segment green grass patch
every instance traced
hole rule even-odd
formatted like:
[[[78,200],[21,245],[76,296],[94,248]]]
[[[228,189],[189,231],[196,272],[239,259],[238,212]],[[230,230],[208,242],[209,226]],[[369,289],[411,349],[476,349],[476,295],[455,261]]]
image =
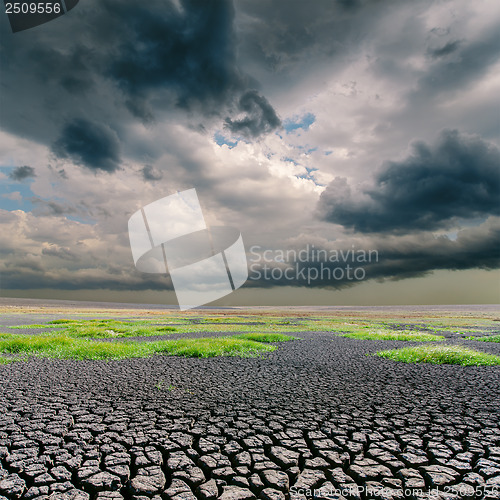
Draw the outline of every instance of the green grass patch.
[[[409,363],[455,364],[466,366],[489,366],[500,365],[500,356],[490,354],[477,351],[461,346],[431,346],[427,345],[379,352],[375,355],[389,359]]]
[[[154,342],[153,345],[156,352],[179,356],[209,358],[207,357],[226,356],[253,357],[266,352],[274,351],[276,347],[249,340],[239,339],[232,337],[221,337],[217,338],[210,338],[188,339],[169,340]]]
[[[163,335],[171,333],[256,333],[256,329],[261,333],[272,333],[310,331],[314,331],[318,325],[298,324],[287,323],[282,325],[276,318],[266,319],[255,324],[244,324],[248,322],[256,323],[249,318],[228,317],[224,318],[199,319],[195,318],[168,318],[168,322],[161,318],[145,320],[144,319],[123,321],[108,319],[74,320],[63,319],[51,321],[45,325],[37,325],[37,328],[61,327],[57,333],[63,333],[70,336],[86,338],[118,338],[138,336],[148,336]],[[21,325],[15,328],[24,329],[33,328],[33,325]]]
[[[157,325],[149,321],[122,321],[110,319],[75,320],[61,319],[49,322],[47,325],[41,325],[41,327],[57,326],[65,329],[63,330],[58,330],[56,334],[63,334],[70,337],[81,338],[114,338],[137,337],[160,335],[177,332],[177,328],[173,326]],[[30,328],[28,324],[25,328]]]
[[[500,343],[500,335],[493,335],[495,336],[475,337],[467,337],[467,340],[474,340],[484,342],[489,342]]]
[[[97,342],[72,338],[64,335],[54,336],[46,336],[38,335],[34,336],[18,335],[14,335],[10,338],[0,340],[0,352],[23,357],[35,356],[70,359],[118,359],[147,356],[150,352],[139,343],[125,343]]]
[[[355,332],[365,329],[381,328],[380,324],[364,321],[347,321],[343,318],[294,318],[278,316],[229,316],[219,317],[173,316],[146,318],[112,319],[59,319],[53,320],[44,325],[36,326],[40,328],[59,327],[65,329],[57,331],[70,336],[86,338],[102,338],[162,335],[169,332],[186,333],[264,333],[266,334],[325,331],[336,332]],[[16,328],[33,328],[33,325],[22,325]]]
[[[32,335],[13,335],[0,339],[0,353],[16,356],[12,361],[33,356],[66,359],[93,360],[103,360],[145,357],[160,354],[193,357],[237,356],[244,357],[256,356],[262,353],[273,351],[276,347],[249,340],[232,338],[233,337],[168,340],[153,342],[106,342],[72,337],[65,335]]]
[[[442,336],[438,336],[419,331],[409,330],[394,331],[392,330],[367,330],[355,332],[345,333],[340,336],[344,337],[365,340],[386,340],[409,341],[429,342],[442,341],[446,338]]]
[[[78,320],[64,319],[56,319],[58,320],[53,320],[48,322],[49,325],[61,325],[73,323],[78,323]]]
[[[295,337],[279,333],[244,333],[246,334],[241,334],[233,336],[232,338],[251,340],[257,342],[269,343],[276,342],[284,342],[294,340],[297,338]]]
[[[19,360],[15,358],[8,358],[1,356],[0,357],[0,365],[7,364],[17,361]]]

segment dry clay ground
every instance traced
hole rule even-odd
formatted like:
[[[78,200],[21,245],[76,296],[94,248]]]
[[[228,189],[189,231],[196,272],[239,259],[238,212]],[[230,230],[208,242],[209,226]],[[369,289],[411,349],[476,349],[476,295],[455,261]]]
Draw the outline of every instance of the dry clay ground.
[[[277,351],[255,358],[222,357],[205,359],[158,356],[114,361],[85,361],[36,358],[0,366],[0,499],[216,499],[298,499],[315,498],[346,499],[438,498],[443,499],[500,498],[500,368],[401,363],[368,355],[383,349],[401,347],[403,342],[348,339],[327,331],[292,332],[299,339],[279,344]],[[498,310],[464,309],[460,311],[392,310],[321,310],[321,316],[341,317],[356,321],[394,320],[423,328],[430,319],[493,325],[482,331],[494,334]],[[174,314],[167,311],[81,309],[58,307],[9,307],[4,307],[0,322],[3,326],[44,322],[56,318],[86,317],[131,318]],[[236,315],[249,315],[260,321],[277,314],[293,322],[319,314],[290,309],[285,311],[255,310],[210,310],[187,313],[199,317],[218,315],[228,322]],[[500,354],[500,344],[470,341],[480,351]],[[450,331],[441,330],[448,343],[466,343],[462,335],[450,327]]]

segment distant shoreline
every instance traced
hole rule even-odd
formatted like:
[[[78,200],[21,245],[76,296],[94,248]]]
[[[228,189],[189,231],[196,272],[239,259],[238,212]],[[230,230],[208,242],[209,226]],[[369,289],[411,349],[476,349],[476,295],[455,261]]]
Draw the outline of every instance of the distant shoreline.
[[[449,305],[397,305],[361,306],[357,305],[349,306],[323,306],[219,306],[206,306],[195,309],[193,311],[199,310],[222,311],[226,310],[233,311],[249,310],[254,311],[292,311],[303,312],[314,311],[318,312],[363,311],[372,311],[389,312],[394,311],[405,312],[437,312],[441,313],[446,311],[475,313],[482,312],[492,313],[496,312],[500,313],[500,304],[478,304],[462,305],[451,304]],[[0,308],[24,308],[28,307],[41,308],[48,308],[107,309],[123,309],[179,311],[177,305],[104,302],[100,302],[69,300],[59,300],[22,298],[0,297]]]

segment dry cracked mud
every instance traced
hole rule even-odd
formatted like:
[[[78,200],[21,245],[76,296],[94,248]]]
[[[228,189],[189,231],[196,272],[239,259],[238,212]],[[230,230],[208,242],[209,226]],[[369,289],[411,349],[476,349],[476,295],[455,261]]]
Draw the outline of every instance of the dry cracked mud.
[[[0,499],[94,500],[99,499],[205,499],[242,500],[257,498],[270,500],[341,499],[500,499],[500,370],[495,367],[469,367],[401,364],[368,355],[378,350],[401,346],[398,342],[362,341],[321,333],[302,333],[299,340],[280,344],[277,351],[259,358],[226,358],[198,359],[156,356],[152,358],[105,362],[38,359],[0,367]],[[500,354],[499,344],[480,345],[483,350]]]

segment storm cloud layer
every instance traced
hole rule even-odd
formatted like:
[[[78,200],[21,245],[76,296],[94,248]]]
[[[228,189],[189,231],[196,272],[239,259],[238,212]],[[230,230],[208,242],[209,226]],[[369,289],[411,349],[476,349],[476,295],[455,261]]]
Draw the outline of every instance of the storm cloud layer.
[[[412,143],[412,153],[403,160],[386,162],[375,177],[373,186],[357,192],[343,179],[337,177],[320,197],[319,209],[325,219],[360,232],[371,232],[429,230],[448,226],[459,218],[466,219],[500,214],[500,149],[476,137],[463,136],[456,130],[442,132],[433,146],[421,141]]]
[[[235,50],[235,34],[233,29],[234,9],[231,1],[227,0],[205,2],[187,0],[179,3],[154,1],[143,4],[132,2],[108,1],[103,3],[105,15],[110,19],[120,42],[115,45],[116,49],[109,57],[107,75],[121,87],[126,95],[128,105],[131,110],[138,111],[134,104],[143,99],[149,101],[156,89],[167,89],[172,92],[175,106],[189,109],[194,106],[200,106],[210,112],[223,105],[234,93],[245,89],[245,78],[237,68]]]
[[[407,280],[410,296],[413,277],[426,277],[438,270],[455,279],[462,270],[498,270],[500,199],[498,121],[500,50],[500,4],[495,0],[419,0],[318,0],[311,3],[297,0],[155,0],[145,3],[129,0],[86,0],[60,18],[35,28],[12,34],[6,16],[0,16],[0,259],[1,287],[12,291],[33,289],[142,291],[171,289],[169,278],[140,275],[133,265],[127,231],[128,218],[143,206],[178,191],[196,188],[208,226],[226,225],[240,229],[246,248],[303,250],[313,243],[318,249],[361,249],[378,251],[378,261],[365,263],[366,280]],[[248,289],[295,288],[303,294],[308,289],[340,289],[364,283],[324,278],[307,283],[278,278],[249,280]],[[281,269],[287,263],[275,260],[268,266]],[[473,302],[476,298],[466,282],[464,289]],[[311,259],[303,266],[320,269]]]
[[[131,1],[105,0],[90,2],[59,20],[16,36],[2,36],[3,65],[11,71],[2,71],[1,82],[11,96],[4,108],[4,126],[17,133],[22,129],[34,138],[58,144],[54,151],[62,158],[72,155],[71,150],[78,136],[91,135],[91,143],[95,144],[96,134],[105,127],[116,130],[119,140],[124,140],[122,129],[125,124],[137,121],[147,124],[157,123],[161,116],[174,110],[178,116],[203,129],[208,122],[231,123],[236,116],[235,126],[241,135],[253,138],[276,129],[281,124],[270,102],[254,87],[259,84],[240,69],[236,55],[237,41],[234,26],[234,7],[231,1],[153,1],[146,4]],[[82,145],[76,145],[81,164],[110,172],[115,170],[116,155],[106,158],[89,158],[89,153],[82,152]],[[20,120],[17,103],[30,106],[31,126]],[[23,68],[19,61],[30,68],[29,83],[23,76]],[[117,148],[106,139],[96,147]],[[64,39],[63,44],[53,42]],[[52,117],[47,125],[47,116]]]
[[[387,280],[399,280],[426,276],[436,270],[497,269],[500,265],[500,218],[494,217],[477,227],[464,229],[459,232],[456,239],[452,240],[446,236],[435,237],[431,234],[418,233],[405,236],[376,236],[369,238],[356,238],[349,241],[325,242],[312,246],[305,243],[300,247],[283,251],[288,258],[275,260],[266,259],[266,253],[255,254],[250,262],[250,286],[267,288],[276,286],[319,287],[335,289],[349,288],[358,284],[364,279]],[[268,250],[268,255],[273,255],[273,251]]]

